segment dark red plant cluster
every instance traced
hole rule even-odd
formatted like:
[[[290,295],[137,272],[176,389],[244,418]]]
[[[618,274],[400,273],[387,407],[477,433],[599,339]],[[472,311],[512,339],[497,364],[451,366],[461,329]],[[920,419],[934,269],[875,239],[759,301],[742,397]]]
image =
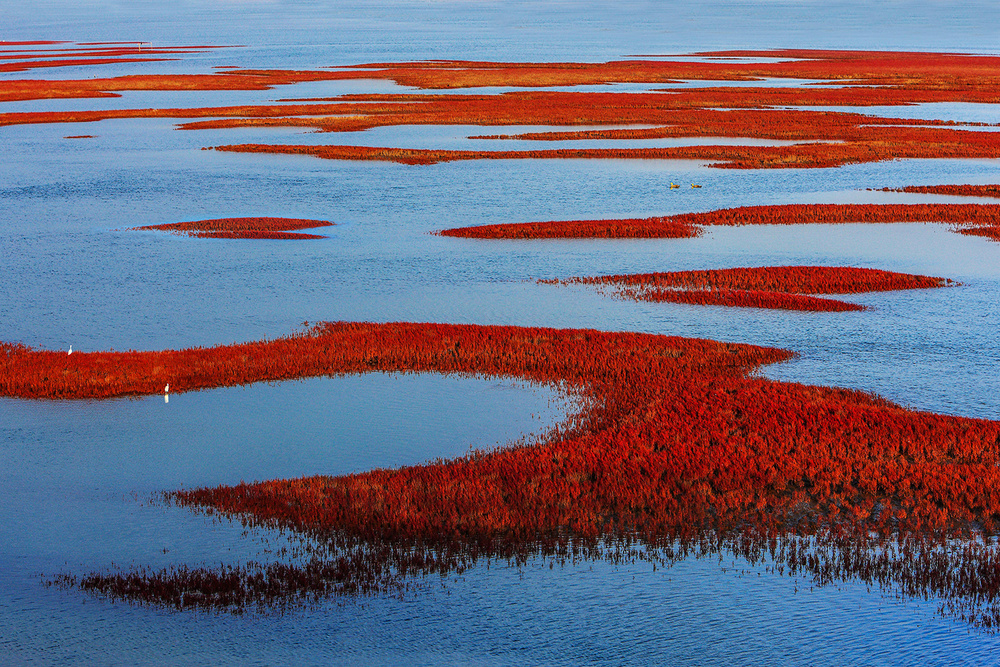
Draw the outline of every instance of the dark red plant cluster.
[[[336,589],[346,580],[349,589],[376,590],[424,573],[457,570],[484,559],[589,553],[634,559],[636,546],[657,550],[730,548],[740,553],[773,552],[817,576],[886,577],[886,584],[907,592],[913,586],[950,600],[978,618],[994,611],[1000,588],[987,567],[992,550],[978,555],[950,550],[946,538],[960,534],[993,535],[1000,512],[1000,423],[911,411],[865,393],[771,381],[752,374],[754,367],[790,358],[783,350],[643,334],[489,326],[402,324],[320,324],[303,334],[273,341],[175,352],[89,353],[108,362],[68,373],[65,362],[77,356],[4,346],[0,394],[75,397],[159,392],[167,380],[182,390],[322,374],[376,371],[425,371],[515,377],[563,386],[579,395],[582,412],[538,442],[425,465],[332,478],[321,476],[176,492],[176,503],[221,512],[252,524],[283,527],[320,541],[331,553],[321,561],[338,563],[351,574],[329,578],[320,565],[298,565],[273,581],[259,569],[211,570],[101,574],[80,581],[90,589],[150,603],[243,605],[271,600],[266,593],[291,576],[290,598]],[[927,546],[900,552],[897,570],[844,562],[843,539],[885,549],[914,538]],[[929,549],[943,551],[927,572],[909,568]],[[958,580],[952,575],[960,562],[979,576]],[[219,597],[211,593],[224,577],[235,591]],[[39,391],[39,384],[61,383],[61,390]],[[812,552],[802,561],[797,544]]]
[[[327,238],[321,235],[298,233],[289,230],[314,228],[334,225],[328,221],[267,217],[251,217],[249,218],[227,218],[163,224],[138,227],[134,230],[157,230],[195,237],[206,238],[225,238],[287,240],[318,239]]]
[[[637,220],[606,220],[523,223],[506,223],[441,230],[440,235],[467,238],[626,238],[640,236],[650,238],[671,238],[696,236],[704,226],[721,226],[819,224],[921,222],[950,223],[958,231],[965,234],[989,234],[1000,227],[1000,206],[979,204],[790,204],[739,207]]]
[[[542,284],[586,284],[611,287],[618,297],[644,301],[814,311],[852,311],[865,310],[865,306],[844,301],[806,296],[812,294],[839,294],[939,287],[951,284],[951,280],[918,275],[904,274],[872,269],[844,267],[782,266],[601,276],[571,278],[567,280],[539,280]]]

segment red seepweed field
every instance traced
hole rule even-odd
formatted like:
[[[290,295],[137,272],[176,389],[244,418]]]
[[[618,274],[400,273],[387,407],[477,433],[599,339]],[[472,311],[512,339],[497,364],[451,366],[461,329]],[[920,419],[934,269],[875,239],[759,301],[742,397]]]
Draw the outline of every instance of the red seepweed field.
[[[468,325],[330,323],[287,338],[215,348],[157,352],[61,353],[5,345],[0,366],[0,394],[9,397],[78,398],[159,393],[168,381],[172,392],[315,375],[377,371],[463,373],[521,378],[561,386],[579,396],[581,409],[569,422],[536,443],[395,470],[381,470],[335,478],[320,476],[170,493],[176,503],[218,512],[253,525],[279,526],[307,537],[316,545],[307,563],[97,574],[72,582],[108,595],[146,602],[240,610],[327,595],[391,590],[423,574],[461,569],[482,561],[531,557],[669,558],[724,548],[756,559],[768,555],[784,566],[822,579],[859,578],[908,595],[938,595],[950,611],[989,627],[1000,619],[995,554],[976,540],[948,541],[958,535],[992,535],[1000,514],[1000,423],[912,411],[862,392],[769,381],[753,373],[758,366],[790,359],[790,352],[754,346],[642,334]]]
[[[213,147],[232,152],[299,154],[331,159],[430,164],[457,160],[565,158],[688,159],[726,168],[821,168],[905,158],[997,158],[1000,154],[996,133],[969,131],[985,124],[917,120],[866,115],[851,109],[941,102],[994,103],[1000,99],[997,57],[936,53],[776,50],[743,53],[740,57],[783,58],[778,62],[731,62],[729,52],[700,54],[706,62],[639,58],[608,63],[503,63],[452,61],[364,64],[317,70],[219,68],[208,74],[152,74],[80,79],[11,79],[0,82],[0,101],[115,97],[126,91],[264,90],[303,82],[378,79],[426,90],[502,87],[522,89],[498,94],[459,95],[443,93],[348,95],[331,98],[282,99],[274,103],[224,107],[158,108],[0,113],[0,125],[83,122],[123,118],[205,119],[185,123],[183,129],[266,127],[307,127],[322,132],[356,132],[377,127],[414,125],[537,126],[604,126],[579,129],[474,135],[482,141],[536,140],[540,141],[704,138],[749,139],[747,143],[634,148],[565,148],[518,150],[451,150],[339,145],[228,144]],[[145,57],[137,45],[80,46],[72,58],[60,58],[57,50],[29,59],[15,49],[1,67],[11,70],[162,59],[166,55],[204,51],[210,47],[147,48]],[[647,92],[586,92],[545,90],[556,86],[599,85],[613,83],[649,83]],[[750,82],[789,79],[789,86],[719,86],[720,81]],[[702,87],[671,87],[691,81],[716,82]],[[753,144],[759,140],[777,141],[776,145]],[[810,107],[843,107],[834,112]]]
[[[237,611],[283,605],[333,594],[378,593],[402,589],[426,575],[453,572],[496,560],[600,558],[662,562],[725,551],[825,582],[857,580],[906,596],[935,596],[944,611],[984,627],[1000,628],[1000,561],[994,537],[1000,517],[1000,423],[914,411],[863,392],[771,381],[756,373],[761,366],[789,360],[793,352],[736,343],[593,330],[408,323],[324,323],[285,338],[209,348],[69,354],[0,343],[0,396],[28,399],[106,399],[346,373],[422,372],[519,378],[559,388],[579,398],[579,413],[538,441],[412,467],[170,492],[167,497],[178,505],[292,532],[306,543],[305,558],[265,565],[115,571],[64,580],[116,600]],[[0,126],[170,117],[184,121],[177,129],[303,128],[329,134],[401,126],[539,127],[539,131],[486,132],[467,138],[486,147],[457,150],[350,145],[225,144],[204,149],[421,165],[484,159],[686,159],[726,169],[826,168],[899,159],[1000,157],[1000,140],[982,124],[870,116],[849,109],[939,102],[1000,103],[1000,57],[956,54],[783,50],[702,54],[711,57],[784,58],[779,62],[634,60],[606,63],[498,63],[455,61],[368,64],[311,71],[219,68],[210,73],[0,81],[0,102],[118,97],[125,91],[257,91],[307,82],[379,78],[423,90],[500,87],[525,89],[495,94],[422,93],[355,95],[219,107],[89,109],[0,113]],[[482,239],[615,238],[692,238],[713,226],[920,222],[947,223],[962,234],[1000,239],[1000,206],[992,204],[799,204],[748,206],[646,218],[508,223],[442,230],[440,236]],[[810,310],[861,310],[854,304],[809,295],[939,287],[944,279],[846,267],[766,267],[568,279],[644,300]],[[211,47],[144,48],[142,43],[61,45],[51,42],[7,46],[51,46],[44,50],[11,48],[0,54],[0,72],[158,61]],[[295,231],[333,223],[285,218],[226,218],[138,227],[208,238],[303,239],[324,237]],[[714,138],[739,141],[665,147],[559,147],[558,142]],[[908,193],[996,197],[998,186],[946,185],[902,188]],[[546,87],[646,82],[652,88],[638,92],[540,90]],[[749,81],[786,78],[810,85],[670,87],[695,81]],[[525,140],[553,142],[552,149],[516,147]]]

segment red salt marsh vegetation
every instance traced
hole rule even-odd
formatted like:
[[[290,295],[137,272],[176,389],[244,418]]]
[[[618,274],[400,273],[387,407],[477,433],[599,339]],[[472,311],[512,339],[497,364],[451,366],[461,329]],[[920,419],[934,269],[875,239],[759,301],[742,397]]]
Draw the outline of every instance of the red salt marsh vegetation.
[[[951,133],[946,136],[925,136],[909,141],[897,141],[881,137],[870,142],[848,143],[802,143],[785,146],[702,145],[656,148],[585,148],[506,150],[457,150],[331,145],[238,144],[214,146],[214,150],[242,153],[296,154],[334,160],[382,161],[413,165],[425,165],[468,160],[553,159],[611,159],[690,160],[706,163],[708,167],[740,169],[807,168],[827,168],[859,163],[906,158],[974,158],[991,159],[1000,157],[1000,140],[991,133],[962,133],[976,135],[971,140],[960,134]]]
[[[442,89],[475,86],[545,86],[628,82],[669,83],[681,80],[751,80],[763,78],[813,79],[837,85],[826,86],[683,88],[641,93],[527,91],[490,95],[359,95],[235,107],[188,109],[134,109],[0,114],[0,124],[76,122],[135,117],[210,118],[185,124],[184,129],[291,126],[334,132],[403,125],[653,125],[642,129],[634,127],[489,136],[541,140],[698,138],[717,137],[799,142],[780,146],[708,145],[644,148],[443,151],[380,147],[241,144],[215,147],[226,151],[296,153],[332,159],[393,161],[408,164],[429,164],[456,160],[566,158],[691,159],[726,168],[814,168],[901,158],[995,158],[1000,156],[1000,142],[993,132],[968,132],[961,123],[883,118],[860,114],[807,110],[811,106],[857,107],[938,102],[995,102],[1000,100],[1000,79],[995,74],[999,58],[950,54],[807,51],[758,52],[762,57],[786,57],[791,60],[775,63],[685,62],[632,60],[613,63],[523,63],[441,62],[378,64],[317,71],[222,69],[203,75],[147,75],[71,81],[0,81],[0,101],[61,97],[108,97],[127,90],[257,90],[307,81],[367,78],[390,79],[403,85]]]
[[[298,233],[290,230],[307,229],[334,225],[328,221],[267,217],[249,217],[247,218],[226,218],[144,226],[131,229],[138,230],[155,230],[202,238],[224,238],[288,240],[328,238],[321,235]]]
[[[841,294],[940,287],[953,283],[948,279],[852,267],[782,266],[614,275],[593,277],[576,277],[565,280],[538,280],[548,284],[584,284],[611,288],[617,297],[643,301],[815,311],[851,311],[866,310],[865,306],[844,301],[807,296],[814,294]]]
[[[57,398],[158,393],[166,382],[183,390],[316,375],[375,371],[465,373],[521,378],[560,386],[580,397],[581,413],[537,442],[416,466],[336,477],[320,476],[181,491],[170,495],[177,504],[235,517],[249,525],[280,527],[307,538],[315,549],[304,562],[103,573],[64,581],[115,598],[158,604],[239,610],[324,596],[388,591],[429,573],[446,573],[496,559],[603,557],[615,560],[665,560],[726,550],[820,582],[859,579],[902,595],[935,596],[947,611],[989,628],[999,620],[1000,560],[992,540],[1000,514],[1000,422],[916,412],[862,392],[770,381],[752,372],[761,365],[790,359],[791,353],[778,349],[645,334],[472,325],[339,323],[318,325],[306,332],[278,340],[185,351],[63,354],[5,345],[0,359],[0,395]]]
[[[979,204],[788,204],[738,207],[641,219],[618,219],[575,221],[556,221],[525,223],[505,223],[446,229],[437,233],[443,236],[486,239],[597,238],[678,238],[697,236],[705,226],[721,226],[874,223],[932,222],[952,224],[955,231],[965,234],[989,235],[1000,226],[1000,206]]]
[[[235,79],[251,77],[261,81],[271,79],[277,84],[291,80],[335,80],[370,79],[391,80],[401,85],[425,89],[449,89],[479,87],[541,87],[630,83],[671,84],[681,81],[750,81],[766,79],[811,80],[836,84],[834,88],[801,88],[803,95],[815,94],[843,100],[850,95],[876,105],[938,101],[992,102],[996,100],[998,57],[940,53],[799,50],[767,50],[754,52],[746,57],[788,58],[780,62],[741,62],[673,60],[667,58],[622,60],[602,63],[520,63],[452,61],[373,63],[313,71],[242,69],[227,70],[216,77],[219,90],[228,88],[227,75]],[[133,43],[86,45],[87,49],[76,49],[76,54],[111,56],[140,53],[137,43]],[[145,52],[156,54],[182,53],[220,47],[162,47],[143,45]],[[127,90],[129,77],[107,80],[112,90]],[[169,74],[159,80],[165,86],[174,86]],[[34,93],[44,98],[46,90],[40,85]],[[21,49],[9,53],[23,55],[31,50]],[[705,58],[718,57],[719,53],[704,53]],[[46,56],[60,53],[49,49]],[[180,81],[185,75],[175,75]]]

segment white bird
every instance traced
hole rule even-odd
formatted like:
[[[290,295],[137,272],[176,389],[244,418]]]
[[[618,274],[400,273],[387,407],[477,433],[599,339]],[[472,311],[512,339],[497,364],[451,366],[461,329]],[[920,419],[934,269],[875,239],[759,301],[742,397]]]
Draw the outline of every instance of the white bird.
[[[73,351],[72,348],[72,344],[69,348],[68,353],[66,354],[71,355]]]
[[[169,393],[169,387],[170,387],[169,383],[165,385],[164,392],[165,394]]]

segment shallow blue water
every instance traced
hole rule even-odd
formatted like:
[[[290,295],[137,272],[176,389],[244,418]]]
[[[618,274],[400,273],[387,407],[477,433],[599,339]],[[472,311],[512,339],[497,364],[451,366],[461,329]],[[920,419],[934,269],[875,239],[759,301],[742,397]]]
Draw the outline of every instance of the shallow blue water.
[[[769,377],[870,390],[919,409],[999,419],[1000,244],[927,225],[714,229],[698,240],[478,242],[432,236],[440,228],[494,222],[653,215],[762,203],[953,200],[865,190],[913,184],[1000,182],[998,161],[901,161],[828,170],[729,171],[667,161],[490,161],[418,167],[200,151],[202,146],[304,136],[297,130],[177,132],[171,119],[0,128],[5,160],[0,161],[0,339],[56,349],[155,349],[218,344],[288,334],[307,320],[439,321],[634,330],[781,346],[798,351],[798,359],[763,370]],[[59,663],[548,664],[992,664],[999,640],[937,615],[935,601],[900,601],[849,583],[823,589],[743,563],[693,559],[654,573],[649,565],[479,566],[456,580],[432,581],[408,598],[336,602],[278,617],[233,617],[117,605],[41,584],[45,577],[111,567],[236,562],[272,556],[283,540],[149,501],[158,490],[403,465],[504,443],[546,429],[573,408],[553,390],[491,379],[370,375],[228,389],[159,398],[102,402],[0,402],[0,537],[0,663]],[[252,67],[313,67],[422,58],[604,60],[633,54],[772,47],[896,48],[988,52],[996,48],[996,10],[991,4],[899,3],[895,15],[861,3],[721,2],[682,4],[475,3],[113,2],[3,3],[3,40],[55,38],[247,45],[166,63],[8,75],[54,78],[146,72],[201,72],[226,63]],[[950,277],[964,284],[950,289],[849,297],[876,309],[865,313],[785,313],[615,301],[582,287],[538,285],[535,278],[777,264],[852,265]],[[141,225],[246,214],[330,219],[329,239],[306,244],[191,239],[123,229]],[[331,94],[396,90],[383,82],[350,82],[244,93],[128,94],[123,99],[13,104],[4,110],[232,104]],[[357,135],[320,135],[336,143],[463,147],[475,128],[387,128]],[[895,115],[997,122],[993,107],[929,105]]]

